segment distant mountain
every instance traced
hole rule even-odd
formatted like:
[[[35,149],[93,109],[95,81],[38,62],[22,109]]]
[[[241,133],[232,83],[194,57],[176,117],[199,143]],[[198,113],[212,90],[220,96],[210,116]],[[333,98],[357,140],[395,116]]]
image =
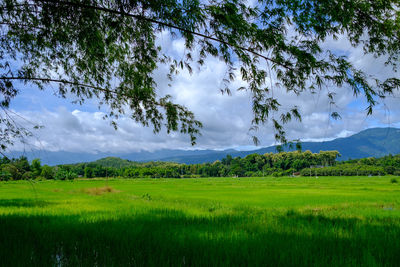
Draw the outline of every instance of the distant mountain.
[[[323,142],[307,142],[303,143],[303,149],[315,152],[322,150],[337,150],[342,154],[341,160],[346,160],[350,158],[355,159],[369,157],[381,157],[390,154],[400,154],[400,129],[394,128],[371,128],[345,138],[338,138],[331,141]]]
[[[371,157],[381,157],[390,154],[400,154],[400,129],[394,128],[371,128],[345,138],[338,138],[330,141],[318,142],[302,142],[302,151],[310,150],[314,153],[320,152],[318,151],[336,150],[340,152],[341,156],[338,160],[344,160]],[[229,154],[234,157],[240,156],[241,158],[253,153],[262,154],[276,152],[276,146],[272,146],[270,147],[262,148],[257,150],[247,151],[228,150],[220,151],[213,151],[212,153],[181,156],[172,156],[159,159],[163,161],[171,161],[192,164],[196,163],[209,162],[222,159]],[[295,149],[286,149],[287,152]]]
[[[34,158],[41,158],[43,163],[51,165],[85,162],[89,162],[108,157],[116,157],[128,160],[123,163],[129,165],[131,161],[137,161],[141,162],[152,161],[168,161],[191,164],[198,163],[211,162],[222,159],[229,154],[235,157],[239,156],[242,157],[254,153],[263,154],[271,152],[276,152],[276,147],[273,146],[251,151],[241,151],[230,149],[221,151],[215,150],[169,150],[165,149],[152,152],[143,151],[128,153],[80,153],[60,151],[56,152],[47,151],[15,152],[8,153],[7,156],[12,157],[18,157],[23,153],[30,161]],[[318,152],[321,150],[336,150],[340,152],[342,156],[339,160],[353,159],[367,157],[380,157],[390,154],[400,154],[400,129],[394,128],[371,128],[345,138],[338,138],[330,141],[318,142],[306,142],[302,143],[302,151],[309,150],[313,152]],[[104,164],[108,164],[105,160]]]
[[[113,153],[109,152],[89,153],[82,152],[52,151],[41,150],[27,151],[22,152],[18,151],[13,151],[5,154],[11,158],[16,158],[22,155],[26,156],[30,160],[36,158],[40,158],[43,164],[53,165],[64,164],[70,164],[84,162],[91,162],[108,157],[116,157],[126,159],[132,161],[144,162],[153,161],[163,161],[171,157],[182,158],[193,156],[200,156],[212,154],[219,151],[211,150],[172,150],[165,149],[152,152],[144,151],[125,153]],[[234,152],[237,150],[224,150],[228,152],[230,151]]]

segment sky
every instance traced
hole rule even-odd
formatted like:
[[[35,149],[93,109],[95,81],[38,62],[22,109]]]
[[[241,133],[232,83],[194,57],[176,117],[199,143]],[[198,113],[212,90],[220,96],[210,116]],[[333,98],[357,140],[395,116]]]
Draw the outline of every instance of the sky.
[[[157,83],[157,92],[161,95],[170,94],[175,102],[187,106],[203,124],[203,128],[195,146],[191,146],[189,136],[178,133],[167,134],[165,130],[155,135],[151,128],[146,128],[127,118],[122,118],[117,121],[119,128],[115,131],[109,121],[103,119],[106,110],[98,109],[96,102],[91,100],[83,105],[72,104],[70,99],[59,98],[55,94],[57,88],[49,86],[43,92],[36,88],[22,85],[19,95],[11,102],[11,110],[27,125],[43,125],[42,129],[32,131],[34,135],[24,144],[16,143],[12,150],[39,150],[81,152],[109,152],[114,153],[138,151],[142,150],[153,151],[161,149],[222,149],[233,148],[241,150],[248,150],[275,144],[274,132],[270,123],[260,128],[256,134],[260,141],[259,147],[255,147],[249,131],[252,117],[250,93],[233,91],[231,96],[221,94],[220,89],[226,70],[225,64],[215,58],[208,58],[202,67],[194,70],[193,74],[182,72],[176,76],[170,87],[166,76],[167,70],[163,65],[155,71],[154,76]],[[372,116],[367,116],[365,101],[361,98],[355,98],[349,88],[328,88],[336,92],[336,106],[330,107],[326,89],[315,94],[305,93],[298,96],[287,92],[283,89],[275,89],[273,93],[280,101],[283,108],[298,105],[302,116],[302,123],[294,121],[284,126],[289,139],[299,139],[303,141],[319,141],[345,137],[371,127],[400,127],[400,117],[399,92],[392,98],[387,98],[376,107]],[[384,66],[384,59],[363,54],[362,48],[354,48],[342,37],[336,41],[330,40],[323,45],[339,54],[346,55],[355,66],[382,79],[393,74],[393,70]],[[177,55],[183,55],[184,43],[182,39],[172,39],[167,31],[159,35],[158,41],[167,52]],[[336,121],[331,119],[330,111],[337,111],[343,119]],[[241,83],[240,79],[233,84],[232,88]]]

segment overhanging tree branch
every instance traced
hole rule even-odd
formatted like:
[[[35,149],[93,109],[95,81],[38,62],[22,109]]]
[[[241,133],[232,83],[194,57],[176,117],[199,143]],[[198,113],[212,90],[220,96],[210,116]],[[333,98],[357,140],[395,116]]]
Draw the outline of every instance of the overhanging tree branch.
[[[218,42],[237,49],[241,50],[246,51],[254,55],[262,58],[275,64],[288,69],[293,70],[293,68],[281,62],[279,62],[273,59],[263,55],[251,49],[242,46],[238,46],[224,40],[219,39],[208,35],[186,29],[172,24],[160,21],[150,18],[146,17],[142,15],[128,13],[103,7],[97,6],[88,5],[80,3],[71,2],[65,1],[39,0],[35,0],[35,2],[43,2],[57,4],[74,7],[92,9],[104,12],[125,16],[131,17],[140,20],[144,20],[156,24],[163,26],[181,31],[187,33],[210,40]]]
[[[39,78],[41,77],[6,77],[2,76],[4,77],[0,77],[0,80],[19,80],[32,81],[51,82],[58,83],[67,84],[75,86],[85,87],[101,91],[106,93],[110,93],[129,98],[131,98],[131,96],[122,92],[118,92],[114,90],[96,86],[85,84],[70,81],[63,79]],[[166,106],[166,102],[162,102],[164,101],[158,102],[158,100],[155,104],[162,107]],[[176,108],[181,108],[181,106],[174,104]]]
[[[307,90],[312,92],[325,86],[349,86],[356,94],[363,91],[371,109],[376,104],[375,97],[389,94],[398,86],[398,82],[383,82],[354,67],[346,56],[337,56],[333,48],[326,48],[323,44],[331,36],[342,34],[353,44],[363,46],[365,54],[388,55],[395,68],[400,48],[394,37],[398,35],[399,0],[385,0],[383,4],[374,0],[357,1],[339,0],[334,2],[313,0],[284,0],[260,1],[253,7],[248,7],[245,0],[194,1],[132,0],[8,0],[0,5],[0,23],[10,26],[0,26],[6,36],[1,37],[0,66],[0,90],[4,97],[4,108],[19,93],[12,80],[34,83],[40,88],[49,83],[58,83],[60,95],[64,97],[69,92],[76,96],[81,103],[90,98],[96,98],[100,105],[109,105],[111,118],[132,111],[131,117],[145,125],[152,123],[157,131],[164,120],[163,114],[169,114],[168,129],[176,131],[180,128],[189,133],[197,128],[193,113],[182,106],[172,104],[169,96],[159,97],[157,93],[158,88],[154,71],[159,68],[159,63],[169,64],[168,79],[186,67],[191,73],[192,52],[200,59],[196,62],[201,66],[207,57],[219,58],[228,68],[223,80],[227,91],[230,82],[235,80],[238,72],[245,86],[239,87],[251,93],[254,118],[251,125],[262,126],[272,116],[273,127],[277,131],[276,140],[285,143],[283,125],[290,120],[293,113],[283,112],[279,119],[274,120],[275,112],[282,112],[278,99],[270,96],[275,88],[281,87],[299,94]],[[184,58],[177,62],[174,50],[163,51],[156,34],[167,29],[170,36],[180,36],[185,43]],[[20,67],[12,61],[23,63]],[[296,39],[300,35],[308,38]],[[36,27],[44,27],[39,32]],[[365,12],[368,17],[357,11]],[[183,107],[181,114],[178,107]]]
[[[52,82],[61,83],[73,85],[78,86],[87,87],[93,89],[99,90],[100,91],[116,93],[115,91],[108,89],[91,85],[84,84],[68,81],[69,80],[59,79],[44,78],[36,77],[0,77],[0,80],[29,80],[33,81]]]

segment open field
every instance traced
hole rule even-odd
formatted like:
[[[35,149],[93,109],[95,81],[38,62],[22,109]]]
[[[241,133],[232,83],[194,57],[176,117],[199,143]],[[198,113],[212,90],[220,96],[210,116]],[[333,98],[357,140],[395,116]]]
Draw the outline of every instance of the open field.
[[[321,178],[240,178],[164,179],[45,181],[31,183],[24,181],[0,183],[0,265],[5,266],[170,266],[233,266],[279,265],[284,266],[341,266],[345,265],[382,266],[398,266],[400,262],[400,184],[391,182],[391,177],[325,177]]]

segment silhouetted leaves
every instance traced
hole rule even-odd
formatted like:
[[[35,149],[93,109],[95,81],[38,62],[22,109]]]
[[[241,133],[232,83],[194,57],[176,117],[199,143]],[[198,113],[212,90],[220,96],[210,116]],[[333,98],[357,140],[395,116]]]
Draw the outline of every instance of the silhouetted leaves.
[[[322,47],[329,38],[347,38],[353,46],[361,46],[366,53],[387,58],[387,62],[396,71],[400,47],[399,2],[395,0],[377,1],[261,0],[253,8],[241,0],[203,1],[136,1],[114,0],[107,1],[87,0],[58,1],[54,0],[2,0],[0,6],[0,79],[1,105],[6,113],[10,102],[18,93],[16,81],[36,84],[41,90],[50,84],[58,85],[58,94],[62,97],[74,97],[74,101],[81,104],[91,98],[98,99],[99,106],[105,105],[110,111],[107,116],[117,128],[115,120],[124,115],[129,115],[134,121],[153,128],[156,133],[164,127],[169,131],[179,131],[190,136],[193,145],[202,125],[186,107],[173,103],[170,97],[157,95],[153,71],[161,64],[169,65],[168,79],[185,69],[192,73],[194,64],[203,65],[207,57],[217,57],[227,65],[228,74],[222,85],[222,92],[230,93],[229,84],[238,77],[246,83],[238,89],[247,91],[252,96],[253,110],[252,126],[260,126],[271,121],[277,141],[287,143],[283,126],[294,118],[301,120],[301,107],[292,107],[290,112],[280,110],[280,100],[273,97],[274,88],[297,94],[327,87],[349,86],[355,95],[363,95],[368,104],[367,113],[371,114],[378,98],[384,97],[399,88],[399,80],[395,77],[382,81],[355,68],[348,59]],[[185,41],[184,55],[178,59],[171,54],[166,54],[156,43],[157,35],[164,31]],[[0,143],[3,149],[13,137],[21,136],[21,131],[6,117],[2,117],[1,130],[13,133],[3,135]],[[330,88],[328,96],[334,104],[334,92]],[[235,74],[235,69],[239,69],[240,75]]]

